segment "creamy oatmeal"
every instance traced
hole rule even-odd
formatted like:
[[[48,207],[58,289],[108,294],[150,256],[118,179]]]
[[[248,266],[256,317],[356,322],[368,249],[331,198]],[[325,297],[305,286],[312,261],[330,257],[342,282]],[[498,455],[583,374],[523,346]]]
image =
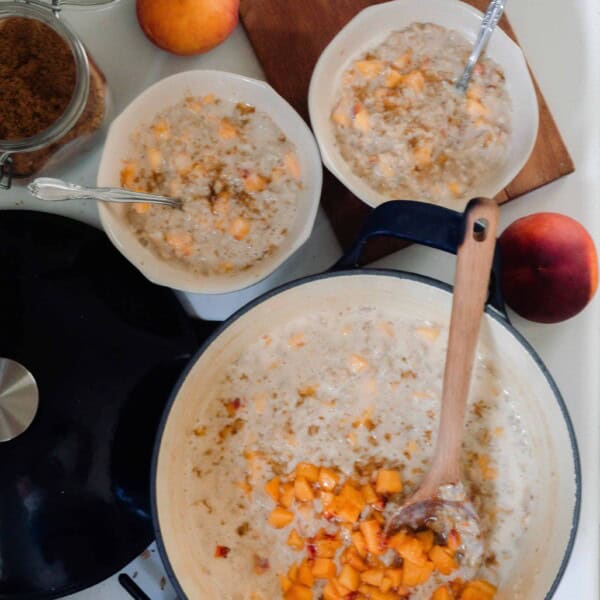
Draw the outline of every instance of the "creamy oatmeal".
[[[380,193],[392,199],[414,199],[438,203],[469,197],[493,170],[498,169],[506,161],[510,130],[511,105],[501,67],[486,57],[477,64],[466,96],[454,89],[455,83],[464,68],[472,46],[457,32],[432,24],[415,23],[404,30],[392,33],[385,41],[362,56],[343,74],[341,87],[331,117],[339,150],[355,174]]]
[[[132,141],[135,152],[125,163],[121,173],[121,185],[126,188],[180,198],[183,202],[183,209],[179,210],[143,203],[136,204],[129,208],[127,217],[142,244],[148,246],[162,258],[176,261],[201,274],[237,272],[247,269],[275,251],[286,236],[295,219],[297,198],[302,186],[301,172],[294,145],[268,115],[247,104],[236,103],[209,95],[202,98],[188,97],[158,114],[153,121],[133,134]]]
[[[207,577],[214,578],[222,600],[292,598],[337,599],[330,586],[350,573],[349,565],[355,565],[362,586],[352,598],[429,600],[439,587],[473,575],[460,565],[460,539],[418,540],[428,554],[417,569],[411,560],[396,561],[383,550],[361,557],[371,568],[361,571],[355,555],[361,545],[381,539],[382,513],[387,501],[400,503],[419,486],[432,457],[438,423],[447,331],[438,324],[407,319],[368,305],[339,311],[324,307],[320,313],[303,316],[266,332],[228,366],[213,397],[205,398],[206,410],[190,428],[185,493],[194,527],[199,530],[207,559],[199,566]],[[471,591],[433,598],[493,598],[494,588],[512,569],[518,544],[526,531],[539,488],[528,435],[521,423],[516,392],[498,375],[493,358],[480,348],[473,377],[464,443],[463,465],[466,490],[479,515],[484,547],[482,563]],[[302,570],[314,578],[313,589],[290,593],[290,586],[298,588]],[[394,545],[404,558],[414,539],[404,537]],[[393,584],[370,572],[380,569]]]

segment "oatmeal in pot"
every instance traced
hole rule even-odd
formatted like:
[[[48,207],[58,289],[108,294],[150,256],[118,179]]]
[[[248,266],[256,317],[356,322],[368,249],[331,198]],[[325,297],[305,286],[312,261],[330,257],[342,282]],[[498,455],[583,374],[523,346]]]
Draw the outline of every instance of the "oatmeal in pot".
[[[486,57],[476,65],[466,96],[455,89],[455,83],[463,70],[471,50],[470,44],[457,32],[437,25],[416,23],[404,30],[392,33],[385,41],[362,56],[343,74],[341,87],[331,117],[339,150],[353,172],[375,190],[391,199],[414,199],[438,203],[471,197],[492,171],[501,167],[506,160],[510,133],[511,104],[501,67]]]
[[[462,534],[454,529],[440,537],[432,528],[416,531],[402,529],[387,537],[384,532],[386,504],[400,504],[419,487],[432,458],[439,418],[447,329],[436,324],[407,318],[368,305],[339,310],[326,309],[268,330],[227,367],[213,396],[205,399],[203,412],[190,426],[185,495],[202,547],[202,568],[223,600],[241,599],[330,600],[346,599],[401,600],[491,600],[515,564],[517,547],[526,532],[539,487],[528,433],[520,422],[518,394],[500,376],[488,351],[480,348],[474,372],[467,415],[462,465],[466,492],[480,518],[482,561],[474,568],[465,562]],[[516,589],[510,598],[523,598]]]
[[[142,203],[129,207],[127,217],[140,241],[164,259],[178,261],[194,271],[203,274],[238,272],[251,267],[275,251],[283,241],[295,219],[298,195],[302,187],[300,167],[294,146],[269,116],[250,105],[221,99],[209,94],[202,98],[188,97],[158,114],[153,122],[135,132],[132,138],[135,154],[126,161],[121,173],[121,185],[126,188],[180,198],[183,202],[183,209],[179,210]]]

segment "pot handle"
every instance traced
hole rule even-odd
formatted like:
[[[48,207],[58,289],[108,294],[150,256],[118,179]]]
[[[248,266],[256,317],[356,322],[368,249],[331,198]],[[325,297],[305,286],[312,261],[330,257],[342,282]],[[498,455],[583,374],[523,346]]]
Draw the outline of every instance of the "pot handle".
[[[466,218],[467,214],[479,200],[473,198],[462,213],[443,207],[423,202],[400,200],[383,203],[371,212],[356,239],[348,251],[333,267],[333,271],[357,268],[366,242],[371,238],[383,236],[398,238],[455,254],[464,237]],[[507,321],[508,319],[500,287],[500,255],[497,246],[496,247],[490,280],[490,286],[487,304],[495,308]]]

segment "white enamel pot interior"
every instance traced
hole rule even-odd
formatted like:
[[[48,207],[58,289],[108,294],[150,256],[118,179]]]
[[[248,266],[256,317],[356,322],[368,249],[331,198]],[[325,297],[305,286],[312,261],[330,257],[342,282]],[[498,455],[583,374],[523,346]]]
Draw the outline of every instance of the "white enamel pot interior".
[[[440,282],[406,273],[376,270],[342,272],[308,278],[275,290],[238,312],[204,345],[181,378],[163,418],[156,444],[153,465],[153,515],[159,549],[173,583],[182,598],[209,600],[223,597],[219,591],[219,580],[236,575],[227,571],[226,561],[213,559],[214,550],[203,543],[203,521],[194,517],[183,486],[185,468],[189,467],[188,458],[189,440],[194,424],[203,411],[225,369],[254,341],[278,325],[326,306],[341,309],[362,304],[373,305],[407,316],[444,323],[449,322],[452,297],[450,288]],[[512,590],[518,589],[522,598],[537,600],[552,598],[565,569],[571,552],[578,521],[580,501],[580,466],[574,432],[564,403],[551,377],[535,352],[496,310],[488,308],[483,320],[479,344],[492,352],[502,377],[508,379],[520,393],[520,411],[523,425],[529,432],[542,492],[527,533],[519,544],[513,570],[500,585],[497,600],[514,598]]]

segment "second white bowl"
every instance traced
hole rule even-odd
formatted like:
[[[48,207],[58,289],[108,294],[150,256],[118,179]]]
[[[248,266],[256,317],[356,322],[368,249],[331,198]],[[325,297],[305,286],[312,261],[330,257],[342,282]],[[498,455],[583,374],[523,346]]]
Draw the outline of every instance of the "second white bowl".
[[[124,217],[124,207],[99,203],[99,211],[102,224],[107,234],[116,247],[151,281],[180,290],[194,293],[221,294],[236,291],[254,284],[268,276],[299,248],[309,238],[316,217],[322,185],[322,167],[318,149],[310,129],[293,108],[266,83],[231,73],[205,70],[198,70],[179,73],[158,82],[143,92],[115,119],[110,128],[101,159],[97,180],[98,186],[119,187],[122,162],[133,154],[131,135],[136,129],[151,122],[157,113],[190,95],[202,96],[211,93],[230,101],[249,103],[269,115],[296,147],[302,173],[303,189],[299,192],[296,218],[285,239],[274,253],[242,272],[201,276],[180,264],[162,259],[141,244]]]
[[[341,84],[341,77],[353,61],[368,50],[382,43],[391,32],[401,30],[414,23],[433,23],[459,32],[472,44],[475,40],[481,23],[482,13],[469,5],[455,0],[394,0],[365,9],[344,27],[324,50],[313,72],[309,93],[309,109],[311,122],[325,166],[354,194],[367,204],[374,207],[393,198],[380,194],[354,173],[342,156],[337,145],[330,116]],[[502,169],[491,173],[480,189],[469,190],[464,200],[446,204],[450,208],[462,210],[469,198],[479,196],[494,197],[515,178],[527,161],[535,144],[538,128],[538,106],[536,93],[522,50],[499,27],[492,36],[486,54],[504,69],[507,90],[512,102],[512,133],[506,161]]]

